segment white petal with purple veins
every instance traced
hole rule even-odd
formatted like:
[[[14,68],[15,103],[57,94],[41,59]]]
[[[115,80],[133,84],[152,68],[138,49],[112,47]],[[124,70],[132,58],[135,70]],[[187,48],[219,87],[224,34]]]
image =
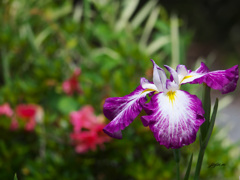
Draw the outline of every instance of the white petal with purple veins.
[[[203,116],[204,112],[201,101],[194,95],[192,95],[187,92],[179,90],[174,91],[170,91],[167,93],[163,93],[155,94],[151,100],[149,104],[144,105],[144,110],[150,115],[141,117],[143,123],[146,127],[148,124],[155,137],[158,142],[168,148],[179,148],[183,146],[191,144],[195,141],[197,132],[199,128],[204,121],[205,120]]]

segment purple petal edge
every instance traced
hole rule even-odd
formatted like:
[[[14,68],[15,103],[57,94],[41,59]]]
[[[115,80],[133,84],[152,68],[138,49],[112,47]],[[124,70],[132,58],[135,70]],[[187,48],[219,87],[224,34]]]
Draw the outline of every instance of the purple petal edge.
[[[210,72],[205,75],[190,82],[192,84],[200,84],[205,83],[210,87],[213,89],[220,90],[222,94],[225,94],[233,91],[236,89],[238,78],[239,80],[239,72],[238,65],[236,65],[226,70],[222,70],[214,71]]]
[[[106,99],[103,107],[103,112],[106,117],[111,121],[103,130],[105,133],[114,138],[121,139],[122,139],[122,135],[121,130],[125,129],[128,125],[132,123],[132,122],[139,114],[142,110],[142,104],[144,104],[147,100],[146,95],[150,92],[146,92],[142,93],[143,89],[140,84],[132,93],[123,97],[114,97]]]
[[[194,72],[199,73],[205,73],[210,72],[210,71],[206,65],[204,64],[206,63],[201,62],[201,64],[199,68]]]
[[[173,109],[169,111],[172,107],[172,104],[168,102],[164,93],[155,94],[152,98],[150,102],[144,105],[144,109],[148,115],[146,116],[142,116],[141,119],[144,126],[149,126],[151,131],[154,133],[154,136],[160,145],[164,145],[166,147],[175,149],[193,143],[196,139],[196,135],[198,130],[201,125],[205,120],[203,116],[204,112],[201,101],[194,95],[189,94],[189,93],[184,91],[178,90],[176,102],[180,103],[175,105]],[[176,108],[180,108],[179,112],[173,111]],[[176,121],[172,121],[173,117],[177,118]],[[183,101],[185,98],[186,102]],[[177,113],[174,115],[172,114]]]

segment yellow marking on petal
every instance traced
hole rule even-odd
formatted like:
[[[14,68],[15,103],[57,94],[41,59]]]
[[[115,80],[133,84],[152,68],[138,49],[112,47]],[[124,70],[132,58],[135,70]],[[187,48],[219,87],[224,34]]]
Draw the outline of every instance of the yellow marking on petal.
[[[182,79],[180,83],[182,83],[183,80],[184,82],[184,80],[192,77],[192,75],[187,75],[189,76],[186,76]]]
[[[145,89],[144,92],[143,90],[141,94],[148,91],[157,91],[153,89]]]
[[[176,91],[169,91],[168,93],[167,91],[167,97],[168,95],[170,102],[171,100],[172,106],[174,101],[175,101]]]

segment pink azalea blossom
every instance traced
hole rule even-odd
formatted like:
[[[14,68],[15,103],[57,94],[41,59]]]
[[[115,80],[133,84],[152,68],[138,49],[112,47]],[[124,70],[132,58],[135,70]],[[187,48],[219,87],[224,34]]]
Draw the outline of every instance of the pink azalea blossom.
[[[80,68],[76,68],[72,76],[73,77],[71,77],[63,82],[62,87],[63,91],[68,95],[73,95],[74,92],[78,92],[76,93],[80,94],[82,93],[82,91],[80,87],[78,82],[78,78],[81,73],[81,69]]]
[[[6,103],[0,106],[0,115],[4,115],[8,117],[11,117],[13,114],[13,112],[9,104],[7,103]]]
[[[17,112],[18,117],[23,118],[28,118],[26,119],[30,118],[33,118],[35,116],[36,112],[36,105],[30,104],[21,104],[19,105],[18,105],[16,109],[16,114]]]
[[[106,142],[110,141],[110,138],[104,134],[102,130],[105,126],[105,124],[103,121],[103,116],[95,116],[93,107],[91,106],[84,106],[83,108],[78,111],[77,111],[70,113],[70,122],[72,123],[73,127],[73,133],[69,134],[72,141],[75,146],[75,149],[77,153],[84,153],[90,150],[95,151],[97,147],[97,145],[103,148],[103,143]]]
[[[96,124],[98,120],[94,113],[94,110],[92,106],[87,106],[89,105],[85,106],[81,109],[79,111],[75,111],[70,113],[70,120],[72,124],[74,127],[74,132],[79,132],[82,128],[86,128],[91,129],[93,126],[93,124]]]
[[[28,131],[33,131],[35,127],[36,123],[37,120],[38,122],[39,116],[42,121],[43,117],[43,110],[40,106],[32,104],[19,104],[16,109],[16,113],[17,117],[21,118],[25,123],[25,130]]]

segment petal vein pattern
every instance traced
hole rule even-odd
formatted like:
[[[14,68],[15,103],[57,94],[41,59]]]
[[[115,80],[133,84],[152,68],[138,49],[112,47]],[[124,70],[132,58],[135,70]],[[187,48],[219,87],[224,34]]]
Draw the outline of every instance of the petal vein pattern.
[[[103,130],[105,133],[114,138],[121,139],[122,135],[121,130],[125,129],[139,114],[142,110],[142,106],[147,100],[146,95],[151,92],[147,91],[143,93],[144,89],[140,86],[138,86],[132,93],[123,97],[115,97],[106,99],[103,110],[104,115],[111,121]]]
[[[142,116],[142,121],[145,126],[149,125],[150,128],[154,135],[156,139],[160,144],[165,146],[168,148],[179,148],[183,146],[188,145],[194,142],[196,138],[196,134],[198,130],[201,125],[205,120],[203,116],[204,112],[201,101],[194,95],[192,95],[185,91],[177,90],[174,95],[174,98],[168,94],[164,93],[155,94],[151,99],[150,103],[144,105],[144,109],[148,113],[149,111],[149,116]]]
[[[220,70],[209,72],[209,70],[206,65],[202,62],[199,68],[195,71],[191,71],[189,70],[188,74],[185,76],[180,75],[182,74],[178,74],[179,78],[181,79],[180,84],[184,84],[188,83],[193,84],[199,84],[206,83],[209,87],[213,88],[211,89],[219,90],[224,94],[234,91],[236,88],[239,75],[238,65],[233,66],[233,67],[226,70]]]
[[[224,94],[234,91],[236,89],[238,78],[239,80],[239,74],[238,65],[233,66],[233,67],[226,70],[222,70],[214,71],[204,74],[205,75],[201,77],[196,79],[189,83],[193,84],[200,83],[198,84],[205,83],[210,87],[214,89],[219,90]]]

